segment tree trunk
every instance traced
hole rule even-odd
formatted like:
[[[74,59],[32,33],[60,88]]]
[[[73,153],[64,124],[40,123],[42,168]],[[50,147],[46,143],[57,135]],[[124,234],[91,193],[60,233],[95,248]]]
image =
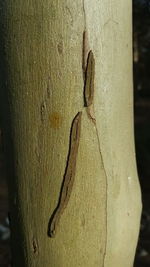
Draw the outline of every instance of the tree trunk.
[[[13,140],[14,166],[14,179],[11,185],[11,208],[13,255],[14,266],[37,267],[75,267],[79,266],[84,267],[131,267],[133,263],[138,236],[141,207],[140,193],[135,160],[133,125],[132,54],[132,19],[131,0],[101,0],[97,1],[83,0],[41,0],[37,1],[11,0],[5,0],[1,6],[3,17],[3,37],[5,53],[5,74],[7,78],[7,86],[11,119],[11,133]]]

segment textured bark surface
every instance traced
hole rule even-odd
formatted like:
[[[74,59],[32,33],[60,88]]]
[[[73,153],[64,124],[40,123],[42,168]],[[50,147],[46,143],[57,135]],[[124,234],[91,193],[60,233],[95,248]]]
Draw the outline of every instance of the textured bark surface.
[[[134,147],[133,127],[132,78],[131,1],[117,0],[94,1],[86,0],[66,0],[44,1],[5,0],[2,5],[3,23],[3,37],[5,53],[5,64],[10,108],[14,155],[14,187],[11,197],[11,211],[12,223],[17,229],[17,234],[12,227],[14,246],[14,266],[37,267],[43,266],[69,267],[84,266],[95,267],[132,267],[139,229],[139,223],[141,207],[140,192],[137,176]],[[78,134],[79,124],[73,129],[73,121],[76,116],[81,113],[80,124],[80,134]],[[73,155],[70,145],[75,143],[75,156],[72,156],[70,166],[68,162],[68,155]],[[57,232],[52,233],[57,223]],[[21,247],[20,258],[17,250]],[[52,217],[56,208],[56,216]]]

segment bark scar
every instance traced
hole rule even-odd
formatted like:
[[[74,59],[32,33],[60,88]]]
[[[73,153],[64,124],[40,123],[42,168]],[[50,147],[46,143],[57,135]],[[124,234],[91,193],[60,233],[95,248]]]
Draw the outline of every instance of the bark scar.
[[[33,253],[36,254],[38,254],[38,246],[37,241],[34,237],[32,243],[33,250]]]
[[[85,76],[87,64],[87,59],[89,51],[89,47],[88,34],[87,30],[85,29],[83,33],[83,40],[82,55],[82,63],[83,77],[84,83],[85,81]]]
[[[84,92],[83,90],[84,98],[84,107],[86,107],[86,111],[89,118],[90,119],[92,120],[95,125],[96,125],[96,121],[94,111],[94,106],[93,102],[94,98],[94,86],[95,68],[95,61],[94,56],[92,50],[90,50],[88,54],[85,73]]]
[[[70,133],[70,137],[69,148],[66,166],[61,187],[57,206],[56,207],[51,216],[48,227],[48,236],[53,237],[55,237],[56,232],[59,221],[62,214],[68,203],[71,193],[74,181],[76,168],[76,164],[78,152],[81,128],[81,120],[82,112],[78,112],[72,122]]]
[[[88,54],[87,63],[87,65],[85,74],[85,78],[84,93],[84,105],[85,107],[89,107],[93,102],[94,94],[94,84],[95,68],[95,61],[94,56],[92,50],[90,50]]]

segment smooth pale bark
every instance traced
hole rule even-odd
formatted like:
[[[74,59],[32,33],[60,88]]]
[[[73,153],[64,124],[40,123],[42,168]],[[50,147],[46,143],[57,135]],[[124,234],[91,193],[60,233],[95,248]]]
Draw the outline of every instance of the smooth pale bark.
[[[88,0],[83,1],[79,0],[45,0],[41,1],[5,0],[2,5],[3,21],[4,28],[3,33],[5,53],[5,63],[9,96],[14,152],[14,163],[15,175],[14,182],[15,188],[12,194],[11,213],[13,227],[12,228],[15,266],[38,267],[44,266],[61,267],[132,267],[137,243],[141,208],[140,190],[138,181],[135,158],[133,126],[132,54],[132,19],[131,0],[98,0],[94,1]],[[49,220],[58,202],[62,182],[65,170],[69,146],[69,140],[71,125],[76,114],[82,111],[80,140],[75,171],[75,178],[70,198],[66,207],[61,215],[54,238],[48,237],[47,232]],[[96,125],[87,114],[83,99],[84,85],[82,66],[83,51],[87,52],[92,49],[95,61],[94,98],[94,109]],[[86,37],[83,43],[83,34],[86,29]],[[19,246],[22,251],[18,257]],[[16,240],[20,237],[18,244]]]

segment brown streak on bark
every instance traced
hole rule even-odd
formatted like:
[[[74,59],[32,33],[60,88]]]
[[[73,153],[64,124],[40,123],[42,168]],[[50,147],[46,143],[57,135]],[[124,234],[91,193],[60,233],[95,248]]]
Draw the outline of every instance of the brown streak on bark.
[[[86,71],[85,76],[84,94],[84,105],[85,107],[89,107],[93,102],[94,94],[94,84],[95,68],[95,61],[94,56],[92,50],[90,50],[88,54],[87,63]]]
[[[82,50],[83,48],[82,55],[82,63],[83,77],[84,82],[85,80],[85,76],[86,70],[87,60],[89,49],[88,35],[87,30],[84,30],[83,35],[83,46]]]
[[[81,118],[82,112],[78,112],[74,119],[73,119],[70,132],[70,140],[69,149],[64,177],[62,183],[59,198],[58,203],[54,211],[51,216],[48,227],[48,236],[53,237],[55,237],[57,226],[59,222],[61,215],[66,207],[68,203],[71,193],[74,181],[76,168],[76,163],[78,151],[79,143],[81,128]]]

